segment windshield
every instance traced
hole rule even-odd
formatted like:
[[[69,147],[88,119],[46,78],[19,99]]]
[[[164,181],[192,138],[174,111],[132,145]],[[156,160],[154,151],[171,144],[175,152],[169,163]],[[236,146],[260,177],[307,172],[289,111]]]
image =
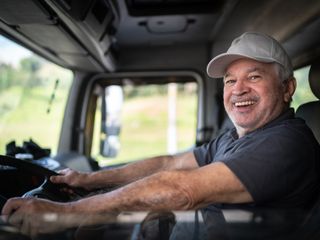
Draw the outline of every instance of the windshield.
[[[18,146],[22,145],[24,141],[30,141],[30,139],[42,147],[51,149],[51,153],[56,153],[58,144],[58,140],[68,93],[72,82],[72,72],[45,60],[0,35],[0,119],[0,154],[6,154],[6,145],[10,142],[15,141]]]
[[[122,88],[123,94],[123,99],[116,95],[120,89],[115,88],[113,85],[106,87],[107,94],[109,92],[110,102],[106,102],[113,107],[106,108],[115,116],[108,116],[111,123],[107,123],[107,127],[112,125],[114,130],[109,127],[108,148],[104,149],[108,154],[103,156],[100,151],[101,143],[102,136],[100,131],[101,127],[101,96],[97,102],[97,109],[95,118],[93,145],[91,155],[98,161],[100,166],[111,165],[115,165],[145,158],[149,156],[153,156],[169,154],[174,154],[185,151],[193,147],[196,141],[197,111],[198,95],[198,86],[196,81],[181,82],[161,84],[149,84],[143,85],[124,84]],[[119,90],[110,94],[112,90]],[[126,82],[130,82],[128,78]]]

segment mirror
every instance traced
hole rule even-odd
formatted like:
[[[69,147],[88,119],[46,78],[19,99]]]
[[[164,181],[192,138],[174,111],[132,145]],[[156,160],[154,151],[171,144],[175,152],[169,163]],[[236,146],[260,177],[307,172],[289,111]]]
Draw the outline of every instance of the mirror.
[[[120,149],[120,143],[119,136],[121,128],[121,112],[123,104],[123,91],[121,87],[117,85],[112,85],[105,88],[103,92],[102,101],[101,118],[101,130],[100,153],[102,156],[111,158],[116,157]]]

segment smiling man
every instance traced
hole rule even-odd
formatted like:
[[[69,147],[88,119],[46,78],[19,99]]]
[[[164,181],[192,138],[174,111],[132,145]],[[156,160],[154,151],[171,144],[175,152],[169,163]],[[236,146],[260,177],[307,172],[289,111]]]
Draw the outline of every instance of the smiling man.
[[[281,66],[274,64],[263,63],[248,59],[240,59],[230,64],[224,78],[224,102],[225,108],[229,116],[236,127],[240,138],[241,137],[250,132],[263,126],[280,115],[288,106],[295,89],[295,79],[291,76],[281,79],[279,73],[281,70]]]
[[[39,218],[31,221],[28,215],[36,213],[86,214],[117,213],[123,211],[159,211],[201,209],[202,216],[209,236],[217,234],[221,221],[215,217],[222,217],[218,209],[235,206],[253,210],[257,208],[280,209],[310,209],[319,191],[318,171],[319,146],[311,131],[301,119],[295,118],[293,109],[290,109],[290,102],[296,86],[290,59],[279,43],[271,37],[258,33],[246,33],[235,39],[227,52],[212,59],[208,65],[207,72],[212,78],[224,78],[224,102],[225,108],[235,127],[212,141],[192,151],[172,156],[162,156],[146,159],[120,168],[89,173],[82,173],[71,170],[64,170],[60,176],[51,177],[53,183],[65,183],[74,187],[83,187],[89,190],[120,184],[124,186],[114,191],[67,203],[58,203],[44,200],[15,198],[9,200],[3,209],[3,214],[8,216],[9,222],[20,227],[24,233],[35,234],[46,231],[46,223]],[[171,238],[187,238],[179,236],[178,225]],[[185,230],[187,236],[192,238],[193,234]],[[59,225],[70,226],[69,223]]]

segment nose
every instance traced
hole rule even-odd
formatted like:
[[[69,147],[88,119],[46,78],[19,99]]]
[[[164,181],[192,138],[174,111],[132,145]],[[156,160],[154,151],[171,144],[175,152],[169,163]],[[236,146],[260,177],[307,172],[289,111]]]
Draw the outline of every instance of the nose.
[[[233,86],[232,89],[232,94],[235,95],[243,95],[249,92],[249,88],[245,80],[240,79],[239,78]]]

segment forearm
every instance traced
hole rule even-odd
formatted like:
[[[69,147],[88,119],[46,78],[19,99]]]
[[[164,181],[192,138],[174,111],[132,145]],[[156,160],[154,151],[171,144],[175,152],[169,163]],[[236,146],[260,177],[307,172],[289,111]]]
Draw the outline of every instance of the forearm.
[[[156,157],[128,164],[124,166],[116,168],[111,169],[107,169],[95,172],[89,175],[88,180],[94,187],[99,188],[122,185],[135,181],[146,176],[148,176],[164,169],[167,164],[169,164],[172,157],[170,156],[162,156],[160,157]]]
[[[112,192],[79,201],[73,204],[76,210],[91,212],[110,212],[133,211],[147,211],[184,210],[197,209],[212,203],[244,203],[253,202],[253,198],[244,186],[228,167],[222,163],[215,163],[204,167],[190,170],[174,171],[165,171],[154,174],[150,176],[127,185]]]
[[[146,211],[177,210],[184,210],[193,208],[193,200],[188,188],[185,184],[181,184],[182,176],[177,170],[173,172],[164,172],[158,173],[139,181],[134,182],[116,190],[105,194],[95,196],[77,201],[72,204],[74,211],[93,213],[130,211]]]
[[[193,153],[184,153],[179,155],[171,156],[160,156],[147,159],[128,164],[122,167],[112,169],[104,170],[92,173],[88,178],[88,182],[90,182],[93,186],[97,188],[101,188],[105,187],[112,186],[124,185],[161,171],[175,170],[182,169],[188,169],[196,167],[193,163]]]

